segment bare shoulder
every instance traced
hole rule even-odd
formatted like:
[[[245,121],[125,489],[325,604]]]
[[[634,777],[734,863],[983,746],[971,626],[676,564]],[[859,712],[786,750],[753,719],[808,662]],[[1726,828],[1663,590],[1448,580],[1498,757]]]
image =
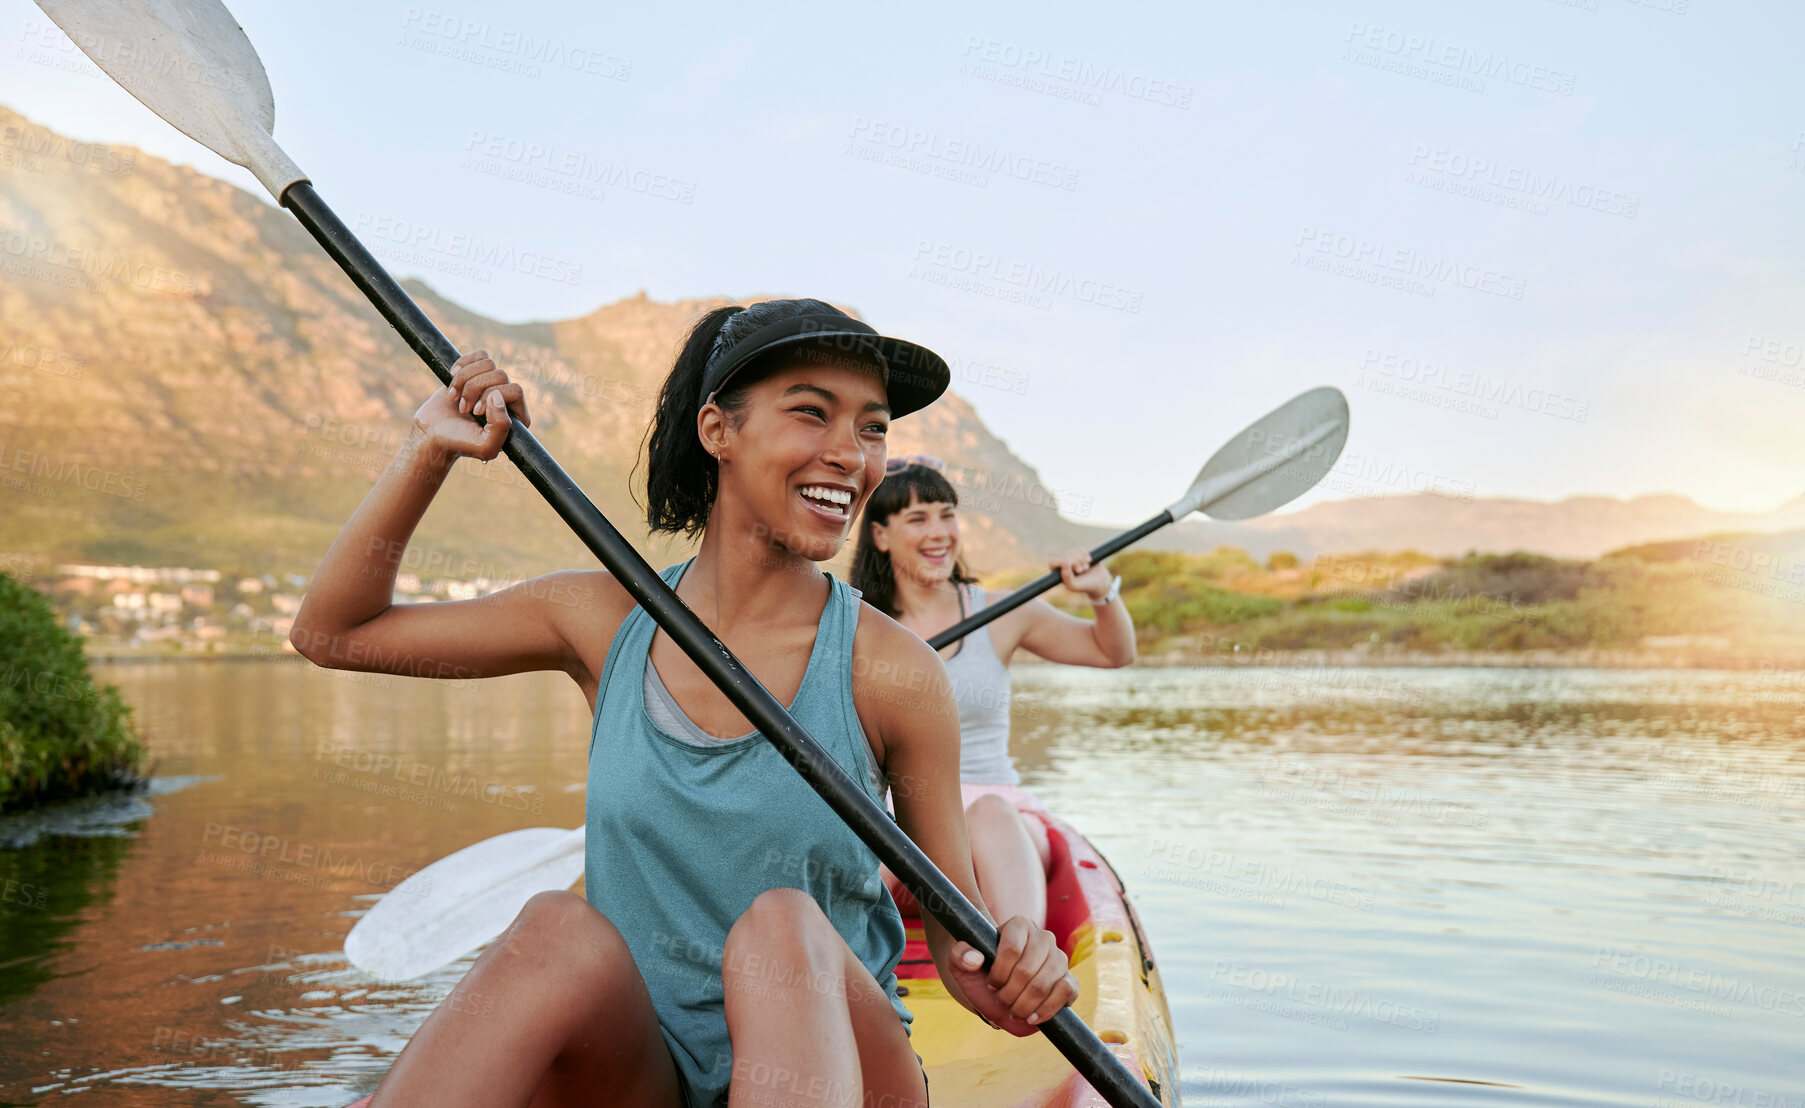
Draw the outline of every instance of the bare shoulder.
[[[1049,614],[1056,615],[1057,611],[1043,599],[1036,597],[995,618],[987,625],[992,645],[1001,660],[1007,665],[1016,648],[1020,646],[1032,628]],[[1012,595],[1013,590],[1001,589],[985,589],[985,607],[990,607]]]
[[[957,711],[943,661],[925,641],[885,613],[862,601],[853,650],[852,680],[855,705],[862,725],[877,746],[899,733],[901,721],[914,717],[950,716],[956,729]]]
[[[572,675],[582,683],[599,679],[610,646],[620,627],[638,603],[620,582],[608,569],[564,571],[547,575],[522,584],[529,587],[537,583],[543,585],[544,593],[539,599],[561,615],[566,637],[586,673]]]

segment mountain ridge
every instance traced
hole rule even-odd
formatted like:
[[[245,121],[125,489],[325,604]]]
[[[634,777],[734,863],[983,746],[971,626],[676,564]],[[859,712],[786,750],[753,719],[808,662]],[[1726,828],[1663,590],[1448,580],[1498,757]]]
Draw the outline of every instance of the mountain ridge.
[[[0,552],[63,560],[311,569],[400,442],[413,411],[433,387],[417,359],[288,214],[231,184],[125,146],[76,143],[0,105],[0,386],[19,401],[0,414]],[[726,297],[654,301],[641,292],[570,319],[505,322],[489,318],[410,275],[401,282],[460,350],[484,346],[528,391],[537,435],[649,561],[677,560],[690,546],[665,536],[647,537],[629,482],[656,394],[687,326]],[[1413,548],[1435,555],[1520,548],[1589,558],[1616,547],[1725,530],[1771,531],[1805,526],[1805,495],[1767,513],[1720,513],[1673,494],[1536,501],[1505,498],[1476,500],[1425,493],[1322,502],[1302,510],[1231,525],[1193,517],[1143,540],[1148,549],[1202,550],[1233,544],[1257,555]],[[950,390],[940,402],[892,426],[891,453],[925,452],[945,459],[962,496],[967,563],[981,574],[1038,566],[1068,546],[1099,544],[1114,530],[1063,516],[1037,470],[988,429],[966,398]],[[459,467],[416,532],[416,545],[520,577],[592,559],[507,464]]]

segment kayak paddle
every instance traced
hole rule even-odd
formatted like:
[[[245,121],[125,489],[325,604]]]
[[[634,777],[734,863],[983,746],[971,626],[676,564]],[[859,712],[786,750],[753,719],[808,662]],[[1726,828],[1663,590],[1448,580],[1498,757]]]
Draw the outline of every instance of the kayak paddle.
[[[539,827],[511,831],[473,844],[416,871],[377,900],[346,936],[343,951],[354,966],[387,983],[408,980],[429,974],[493,940],[505,930],[532,896],[542,892],[569,889],[584,873],[586,829]]]
[[[541,828],[544,854],[526,863],[503,851],[487,852],[488,846],[520,831],[471,845],[428,866],[382,897],[351,931],[344,948],[354,965],[384,980],[402,980],[430,973],[496,938],[532,894],[571,887],[583,871],[584,831]],[[1306,391],[1243,430],[1211,456],[1181,499],[1151,520],[1101,545],[1092,555],[1096,562],[1197,509],[1221,519],[1248,519],[1286,504],[1318,483],[1338,458],[1349,428],[1345,397],[1332,387]],[[1052,573],[929,640],[938,649],[983,625],[994,612],[1005,611],[1056,585],[1060,576]],[[542,884],[518,878],[526,864]]]
[[[267,76],[246,34],[220,0],[36,0],[43,11],[105,72],[153,112],[229,161],[247,168],[292,213],[442,382],[449,384],[459,352],[329,207],[273,138],[274,104]],[[950,934],[981,952],[986,967],[996,958],[998,931],[681,600],[568,476],[527,428],[515,421],[503,449],[507,456],[654,621],[905,885]],[[1154,1095],[1068,1006],[1038,1028],[1113,1108],[1158,1108]]]
[[[1341,453],[1349,430],[1349,414],[1345,396],[1335,387],[1323,386],[1303,392],[1251,425],[1222,447],[1204,465],[1182,497],[1150,519],[1102,543],[1090,552],[1093,565],[1152,533],[1199,510],[1219,520],[1244,520],[1272,511],[1314,487],[1330,471]],[[1056,570],[1028,583],[927,640],[938,650],[1061,583],[1062,576]]]

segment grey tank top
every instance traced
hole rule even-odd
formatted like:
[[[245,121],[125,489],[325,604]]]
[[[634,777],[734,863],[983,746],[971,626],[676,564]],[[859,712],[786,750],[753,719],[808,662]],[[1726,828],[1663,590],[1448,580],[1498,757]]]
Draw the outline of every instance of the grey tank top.
[[[642,689],[646,711],[654,723],[668,734],[701,747],[719,747],[743,741],[759,734],[756,730],[739,737],[724,738],[708,733],[687,716],[668,690],[648,655]],[[868,742],[864,748],[866,773],[874,791],[881,796],[887,787],[887,782],[870,751]],[[856,597],[860,590],[847,586]]]
[[[988,624],[967,635],[953,657],[943,659],[959,711],[961,731],[960,781],[967,783],[1017,785],[1021,781],[1009,754],[1011,684],[1009,673],[993,648]],[[974,599],[970,611],[977,612],[986,605],[987,591],[974,585],[968,587]]]

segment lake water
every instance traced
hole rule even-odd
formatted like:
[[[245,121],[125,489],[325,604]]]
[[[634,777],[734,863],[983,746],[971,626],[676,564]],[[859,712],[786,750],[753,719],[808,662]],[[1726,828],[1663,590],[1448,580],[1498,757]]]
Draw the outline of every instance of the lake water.
[[[1771,674],[1682,671],[1202,669],[1089,670],[1017,666],[1016,752],[1027,784],[1110,857],[1135,899],[1169,990],[1189,1106],[1486,1105],[1555,1104],[1805,1108],[1805,687]],[[467,686],[328,672],[297,662],[103,666],[136,710],[158,759],[153,793],[0,821],[0,1103],[53,1103],[70,1093],[104,1104],[338,1106],[366,1093],[468,961],[409,986],[380,986],[348,967],[338,950],[359,912],[403,875],[461,846],[519,826],[580,824],[588,722],[582,697],[565,677],[540,673]]]

